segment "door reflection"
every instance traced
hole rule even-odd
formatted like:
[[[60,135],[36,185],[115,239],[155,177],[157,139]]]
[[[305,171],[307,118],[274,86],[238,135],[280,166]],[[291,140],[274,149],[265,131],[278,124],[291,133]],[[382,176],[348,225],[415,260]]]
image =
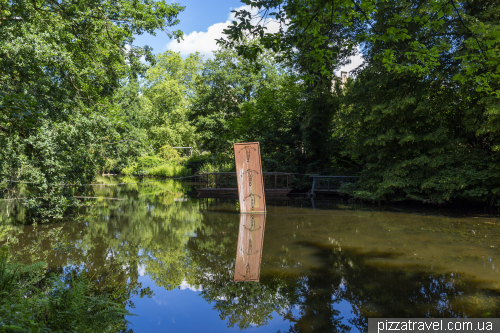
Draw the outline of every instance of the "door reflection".
[[[253,281],[258,282],[260,277],[260,269],[264,236],[266,214],[240,214],[240,220],[235,268],[234,281],[236,282]]]

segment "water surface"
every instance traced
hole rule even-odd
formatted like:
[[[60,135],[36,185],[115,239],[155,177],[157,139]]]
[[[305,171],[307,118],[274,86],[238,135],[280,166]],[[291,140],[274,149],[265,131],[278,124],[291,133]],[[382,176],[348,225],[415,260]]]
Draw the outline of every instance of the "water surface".
[[[316,202],[313,210],[311,202],[268,200],[259,282],[234,282],[240,214],[235,213],[236,203],[230,200],[198,199],[188,195],[192,190],[191,186],[175,181],[158,181],[114,186],[94,186],[86,196],[98,197],[94,206],[81,210],[78,218],[69,222],[30,226],[15,226],[12,222],[24,219],[24,212],[17,201],[0,202],[0,244],[7,243],[17,260],[27,263],[44,260],[52,271],[86,270],[101,289],[127,299],[130,312],[139,315],[128,318],[133,332],[220,332],[224,331],[273,332],[366,332],[368,317],[500,317],[500,274],[498,268],[500,237],[499,219],[483,217],[456,217],[358,209],[336,202]],[[135,182],[131,179],[99,178],[101,183]]]

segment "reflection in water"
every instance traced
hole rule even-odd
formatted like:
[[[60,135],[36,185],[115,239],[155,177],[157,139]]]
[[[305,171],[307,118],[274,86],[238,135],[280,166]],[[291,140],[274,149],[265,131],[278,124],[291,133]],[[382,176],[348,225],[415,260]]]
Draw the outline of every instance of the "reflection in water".
[[[234,282],[252,281],[259,282],[262,252],[264,237],[266,214],[240,214],[240,221],[238,237],[237,252],[235,265]]]
[[[195,322],[210,322],[215,333],[230,327],[276,332],[366,332],[368,317],[500,317],[500,278],[499,265],[500,221],[488,218],[463,218],[341,209],[333,203],[330,210],[273,205],[268,201],[268,213],[264,216],[244,214],[241,220],[238,214],[203,209],[198,199],[185,199],[186,188],[180,182],[163,182],[94,188],[88,196],[120,198],[124,201],[97,201],[96,205],[82,212],[82,221],[22,227],[6,224],[0,225],[0,244],[8,243],[12,254],[19,260],[28,263],[44,259],[51,270],[67,270],[76,267],[87,271],[104,291],[135,301],[136,307],[130,310],[140,317],[126,318],[137,325],[130,326],[135,332],[170,331],[195,332]],[[183,320],[178,313],[174,324],[172,310],[165,305],[182,303],[187,293],[195,294],[201,302],[189,304]],[[10,202],[7,210],[0,211],[0,220],[10,218],[21,211]],[[152,297],[139,300],[136,296],[147,296],[152,293],[178,295],[167,302]],[[255,278],[259,283],[238,283],[240,276]],[[224,207],[237,212],[235,200],[224,202]],[[156,310],[162,320],[151,316]]]

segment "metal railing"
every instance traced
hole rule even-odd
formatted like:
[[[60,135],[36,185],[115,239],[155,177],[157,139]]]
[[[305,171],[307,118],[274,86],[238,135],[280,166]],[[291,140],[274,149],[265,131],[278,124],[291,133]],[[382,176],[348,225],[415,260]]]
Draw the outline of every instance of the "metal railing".
[[[358,176],[328,176],[312,175],[309,177],[313,178],[313,182],[311,192],[314,197],[315,191],[320,191],[335,192],[345,183],[349,183],[360,177]]]
[[[199,175],[199,183],[204,184],[210,188],[237,188],[237,183],[236,172],[214,172],[212,173],[206,173]],[[276,172],[263,172],[264,187],[270,189],[272,188],[277,189],[287,189],[291,188],[292,174],[288,173]]]

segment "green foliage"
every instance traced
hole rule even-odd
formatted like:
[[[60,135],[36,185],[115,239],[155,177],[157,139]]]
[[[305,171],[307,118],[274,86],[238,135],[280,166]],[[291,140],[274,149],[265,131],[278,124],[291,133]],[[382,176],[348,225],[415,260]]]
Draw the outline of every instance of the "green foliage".
[[[208,163],[211,159],[211,155],[207,153],[203,153],[205,154],[198,155],[194,155],[190,157],[186,160],[185,166],[190,169],[193,170],[193,173],[197,174],[202,166],[206,163]]]
[[[137,167],[140,169],[144,169],[154,167],[164,163],[164,161],[161,157],[157,155],[152,155],[154,156],[143,156],[138,158],[137,161]]]
[[[77,115],[72,116],[73,120],[62,123],[54,123],[47,120],[41,120],[39,128],[26,140],[24,153],[30,156],[29,160],[25,159],[21,165],[23,169],[22,179],[32,182],[31,187],[37,191],[39,197],[30,199],[27,204],[34,220],[45,221],[49,219],[61,219],[68,208],[78,205],[78,201],[72,197],[76,190],[81,190],[81,185],[90,183],[94,178],[97,170],[103,166],[104,162],[103,156],[109,142],[117,139],[119,135],[115,130],[111,131],[115,127],[108,118],[94,114],[89,116]]]
[[[150,102],[150,107],[145,110],[146,121],[143,127],[147,132],[148,140],[157,152],[165,145],[176,146],[196,146],[196,137],[194,129],[187,119],[187,111],[190,106],[195,82],[203,61],[199,54],[192,54],[183,60],[178,53],[168,51],[157,56],[155,65],[147,70],[141,91]]]
[[[294,172],[303,169],[305,155],[301,152],[301,146],[303,142],[303,135],[301,123],[304,102],[300,101],[304,90],[297,81],[296,77],[292,75],[283,75],[273,81],[264,84],[252,100],[239,104],[240,116],[227,123],[235,134],[234,142],[248,142],[256,141],[260,142],[263,168],[270,171]]]
[[[169,161],[177,161],[180,159],[180,155],[178,151],[170,146],[171,145],[165,145],[159,148],[159,154],[164,160]]]
[[[0,330],[5,331],[28,332],[65,332],[69,331],[80,332],[113,332],[125,328],[127,323],[123,316],[131,315],[125,308],[123,304],[117,303],[106,297],[95,293],[86,275],[70,273],[62,276],[52,274],[49,278],[45,278],[46,263],[40,262],[26,266],[10,262],[8,258],[8,252],[6,246],[1,246],[0,254]]]
[[[147,174],[151,176],[170,177],[183,177],[191,175],[191,170],[183,165],[175,162],[165,164],[161,165],[151,168],[145,170]]]
[[[500,180],[497,176],[500,163],[500,61],[500,15],[498,1],[450,1],[412,2],[404,0],[392,1],[342,1],[338,2],[290,0],[244,0],[245,4],[259,8],[262,20],[255,24],[247,9],[236,11],[237,20],[225,31],[228,37],[222,44],[233,48],[247,59],[259,64],[259,56],[266,50],[272,49],[290,66],[294,68],[305,84],[306,96],[301,120],[307,167],[308,171],[326,171],[330,161],[330,170],[362,171],[362,179],[355,187],[351,184],[345,190],[356,196],[373,200],[415,200],[438,203],[461,200],[500,204]],[[336,68],[346,63],[357,47],[361,47],[365,63],[353,73],[356,78],[346,89],[335,88],[331,95],[328,85]],[[265,24],[271,18],[283,24],[277,33],[265,31]],[[241,43],[250,36],[260,36],[260,44]]]
[[[214,59],[206,60],[201,74],[197,79],[195,87],[196,91],[189,117],[195,126],[203,143],[203,148],[215,154],[222,153],[229,153],[232,149],[232,143],[238,133],[234,132],[229,123],[241,115],[239,104],[250,101],[256,94],[265,81],[264,76],[271,83],[277,75],[276,70],[272,65],[260,70],[243,59],[238,58],[235,52],[225,49],[214,52]],[[259,65],[263,65],[266,61],[270,65],[273,59],[267,58]]]
[[[126,124],[118,113],[114,101],[116,91],[122,79],[130,74],[133,78],[146,70],[140,59],[144,55],[147,61],[154,61],[149,47],[141,48],[131,46],[135,34],[150,33],[154,34],[157,29],[163,30],[178,23],[177,14],[184,9],[177,4],[168,4],[164,1],[95,1],[38,2],[20,0],[16,1],[0,1],[0,137],[0,184],[13,180],[32,182],[35,189],[33,195],[27,202],[30,212],[31,221],[43,222],[62,218],[69,208],[80,204],[72,196],[77,189],[65,185],[77,186],[89,182],[104,165],[105,158],[114,158],[119,154],[130,154],[134,151]],[[0,195],[8,197],[11,193],[8,188],[0,185]],[[168,34],[176,38],[182,35],[178,30]]]
[[[49,291],[46,305],[45,316],[46,325],[53,331],[66,331],[72,328],[79,332],[114,331],[118,328],[124,328],[128,322],[123,317],[131,315],[122,304],[116,303],[105,297],[93,294],[88,278],[84,274],[76,275],[70,273],[62,279],[56,276],[52,276],[51,281],[53,288]]]
[[[345,106],[340,114],[339,121],[341,125],[337,134],[347,139],[346,154],[355,156],[363,166],[362,178],[359,184],[346,190],[359,197],[375,200],[400,200],[409,199],[437,203],[460,200],[486,202],[491,205],[499,203],[498,189],[500,185],[499,171],[500,155],[494,150],[500,137],[488,124],[491,118],[487,113],[492,104],[486,103],[484,91],[470,89],[469,85],[450,84],[450,78],[462,70],[455,59],[464,51],[456,49],[452,54],[438,53],[439,64],[432,64],[433,73],[426,72],[426,76],[410,71],[388,71],[382,55],[387,42],[375,38],[366,45],[366,56],[370,61],[359,74],[356,81],[349,84],[345,98]],[[375,28],[381,31],[389,30],[392,23],[386,17],[397,16],[396,12],[408,13],[429,10],[424,3],[417,8],[404,1],[393,4],[380,5],[378,13],[374,16],[377,22]],[[418,22],[408,21],[406,34],[411,37],[407,42],[399,41],[399,51],[408,53],[414,46],[411,40],[421,34],[426,34]],[[444,43],[453,43],[456,37],[444,34],[440,38],[424,40],[428,49],[439,48]],[[447,22],[458,34],[464,33],[462,25],[458,22]]]
[[[117,96],[118,103],[121,115],[124,116],[126,122],[130,125],[133,130],[145,132],[144,128],[148,122],[147,115],[151,106],[149,99],[140,94],[140,87],[138,81],[129,79],[123,82],[122,86],[119,88]],[[138,133],[132,136],[137,137]]]
[[[208,162],[204,164],[199,168],[199,173],[201,174],[205,173],[222,172],[235,172],[235,166],[234,162],[219,163],[215,164]]]
[[[300,109],[303,89],[295,76],[285,67],[278,65],[274,59],[275,54],[268,52],[259,57],[258,62],[253,64],[238,55],[235,51],[223,49],[214,53],[214,59],[206,60],[201,74],[197,79],[195,98],[191,107],[189,117],[194,125],[202,143],[202,147],[216,156],[225,156],[223,159],[230,160],[234,157],[233,142],[260,142],[264,168],[274,171],[298,170],[302,154],[301,146],[302,142],[300,118]],[[258,42],[244,42],[252,45]],[[213,160],[211,164],[219,164]]]
[[[121,170],[120,165],[120,160],[111,158],[107,158],[105,161],[105,164],[102,169],[103,173],[113,173],[118,172]]]
[[[148,176],[176,177],[188,176],[191,172],[191,170],[183,165],[180,160],[174,160],[166,161],[161,157],[157,155],[147,156],[140,157],[135,161],[131,163],[120,171],[125,175]]]
[[[361,43],[377,43],[381,48],[377,57],[386,69],[423,75],[429,75],[439,67],[443,56],[454,59],[456,64],[460,66],[459,72],[450,78],[463,84],[467,82],[480,92],[498,96],[500,76],[499,59],[500,27],[497,1],[480,1],[482,2],[435,0],[416,4],[405,1],[390,2],[361,0],[356,2],[345,0],[335,3],[322,0],[305,1],[299,0],[243,0],[245,4],[259,8],[263,14],[262,20],[255,20],[246,8],[236,11],[235,17],[241,21],[236,21],[225,31],[229,39],[220,43],[236,47],[239,53],[250,59],[256,59],[262,48],[255,45],[240,45],[240,41],[248,36],[259,36],[266,48],[281,52],[286,57],[293,57],[297,46],[307,37],[309,46],[306,55],[316,72],[326,75],[332,72],[329,67],[331,61],[339,50],[334,43],[328,48],[316,49],[326,42],[325,27],[337,25],[349,28],[352,36],[341,44],[349,49]],[[281,23],[278,32],[268,32],[265,26],[269,18]],[[309,73],[306,79],[312,83],[317,76]],[[394,10],[387,11],[388,6]],[[418,37],[413,33],[419,31]]]
[[[454,1],[434,0],[430,2],[346,0],[334,3],[322,0],[243,0],[245,4],[259,8],[264,20],[256,26],[246,8],[236,12],[237,21],[226,30],[228,39],[212,59],[205,60],[197,53],[184,58],[171,50],[153,57],[150,48],[131,47],[134,34],[151,33],[175,25],[183,7],[161,1],[142,0],[132,3],[125,1],[42,3],[20,0],[0,3],[0,194],[3,199],[17,196],[11,180],[32,183],[25,205],[27,218],[40,223],[61,218],[82,203],[73,196],[100,171],[136,175],[183,176],[193,170],[208,172],[233,170],[227,162],[233,159],[232,143],[257,140],[261,144],[263,167],[267,171],[362,174],[361,182],[344,189],[355,196],[377,200],[417,200],[438,203],[461,199],[500,204],[500,181],[497,176],[500,163],[500,14],[497,1]],[[333,74],[357,52],[360,46],[366,63],[355,71],[356,79],[341,88]],[[191,146],[195,152],[208,151],[211,157],[191,158],[184,163],[172,146]],[[270,17],[282,23],[277,33],[266,32],[264,24]],[[141,64],[143,55],[152,66]],[[175,31],[169,37],[179,37],[181,32]]]
[[[190,106],[193,95],[194,85],[203,60],[199,54],[194,54],[184,59],[177,53],[168,51],[155,57],[155,65],[147,69],[145,77],[140,86],[137,80],[130,79],[124,82],[124,86],[119,90],[120,108],[119,112],[131,129],[129,133],[134,140],[134,145],[137,151],[144,156],[158,155],[163,161],[142,166],[144,157],[135,161],[135,156],[122,154],[121,164],[125,166],[121,171],[125,174],[171,176],[185,175],[188,170],[179,166],[175,166],[173,162],[180,162],[180,153],[172,148],[172,146],[187,146],[197,148],[196,142],[197,136],[194,132],[194,128],[187,119],[187,111]],[[164,162],[172,162],[159,167]]]

